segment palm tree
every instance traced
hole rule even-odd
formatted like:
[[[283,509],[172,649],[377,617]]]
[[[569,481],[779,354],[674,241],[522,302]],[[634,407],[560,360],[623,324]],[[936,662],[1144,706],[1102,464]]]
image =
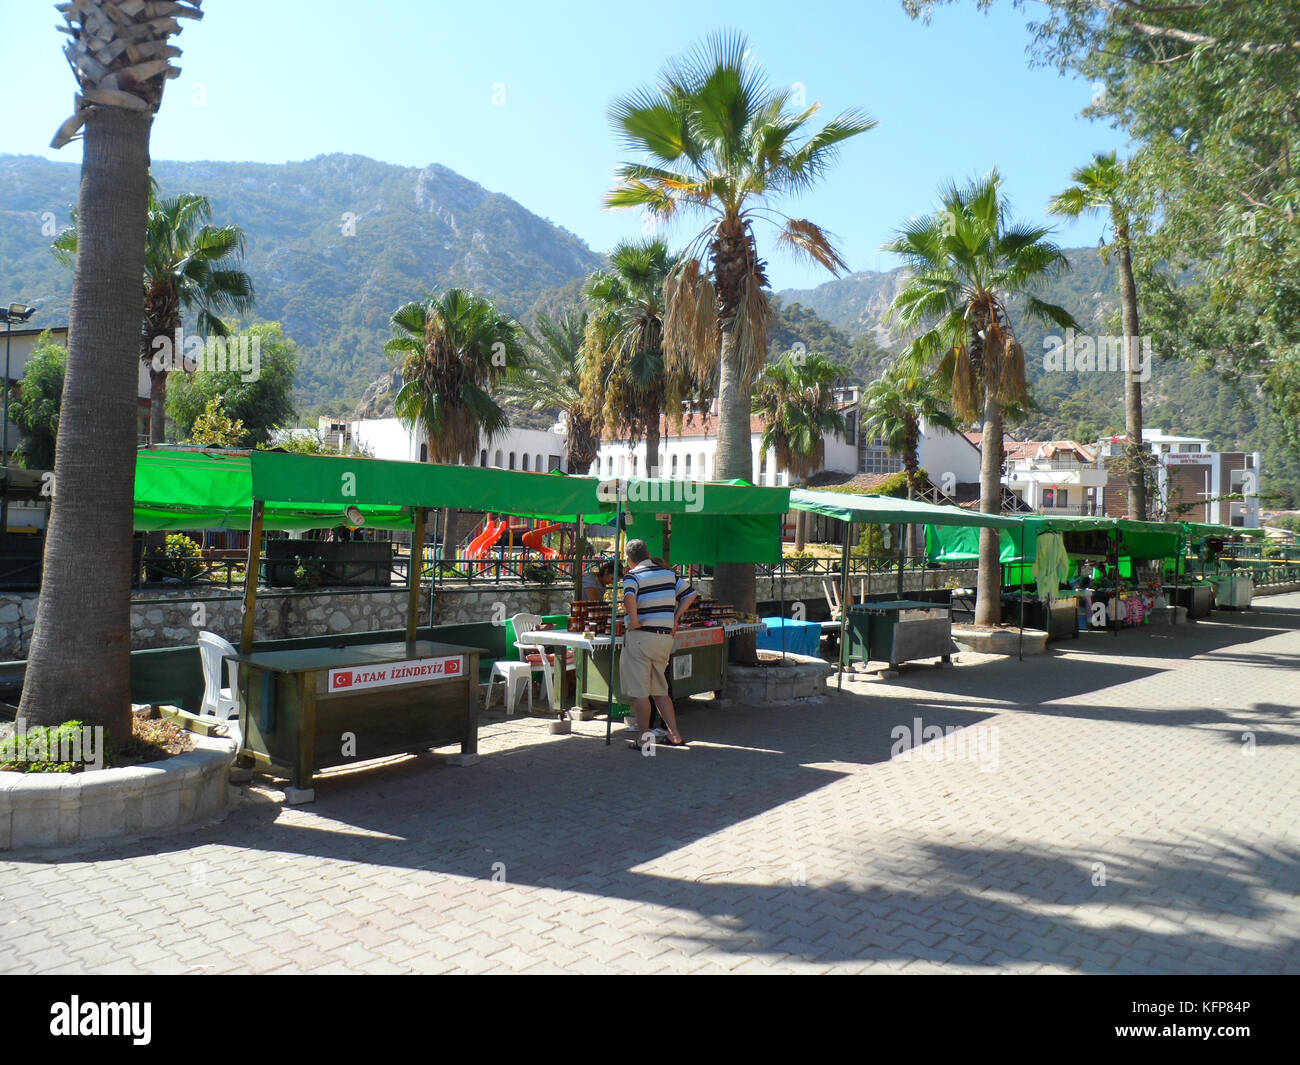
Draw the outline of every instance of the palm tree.
[[[883,249],[899,254],[911,276],[890,305],[889,314],[911,329],[922,330],[903,353],[907,361],[923,371],[936,363],[943,379],[951,384],[952,409],[965,421],[983,420],[980,511],[1000,512],[1002,467],[1000,449],[1006,408],[1028,400],[1023,349],[1017,340],[1007,304],[1012,294],[1024,296],[1023,313],[1031,319],[1077,329],[1074,319],[1063,309],[1032,296],[1032,288],[1069,268],[1061,249],[1046,239],[1051,230],[1010,222],[997,171],[964,186],[951,185],[942,191],[938,210],[903,227]],[[995,530],[982,529],[975,623],[995,626],[1000,620],[999,540]]]
[[[164,443],[167,383],[168,373],[179,365],[180,351],[171,359],[154,357],[161,351],[171,351],[185,313],[196,313],[198,334],[225,338],[230,332],[221,315],[247,312],[254,303],[254,286],[249,275],[237,267],[244,251],[244,234],[237,225],[212,226],[212,207],[207,197],[189,192],[159,200],[155,183],[150,183],[143,278],[144,292],[144,314],[141,333],[141,358],[150,370],[150,443]],[[60,234],[54,242],[54,252],[61,260],[69,263],[77,251],[77,216],[73,215],[73,227]]]
[[[826,433],[846,434],[845,418],[839,412],[834,386],[846,377],[846,369],[815,352],[795,358],[788,353],[765,368],[754,389],[752,411],[766,422],[760,441],[761,454],[774,449],[777,465],[786,469],[792,478],[802,482],[823,468]],[[796,511],[796,550],[802,551],[805,544],[805,511]]]
[[[157,111],[176,50],[168,40],[180,30],[175,17],[201,17],[197,5],[183,1],[169,5],[171,17],[155,18],[155,5],[120,0],[60,7],[70,38],[64,49],[79,85],[78,110],[56,133],[52,146],[62,147],[83,127],[83,160],[78,203],[82,237],[77,248],[69,321],[68,354],[55,459],[55,500],[46,534],[42,585],[18,715],[19,725],[53,725],[74,719],[104,727],[111,742],[130,736],[130,607],[137,374],[143,304],[141,284],[149,194],[149,139],[153,113]],[[86,561],[93,559],[93,579],[87,580]]]
[[[862,433],[869,439],[883,440],[890,453],[902,458],[907,479],[909,500],[917,498],[920,491],[918,476],[921,429],[923,421],[934,427],[957,432],[958,426],[944,405],[941,387],[933,375],[923,373],[906,363],[897,363],[865,390],[862,403]]]
[[[689,387],[682,374],[667,374],[663,350],[664,286],[674,260],[663,240],[651,239],[637,242],[620,242],[609,255],[609,269],[592,274],[583,292],[593,309],[584,341],[585,366],[582,389],[589,418],[620,438],[627,437],[633,446],[643,438],[646,446],[646,476],[657,473],[661,418],[667,408],[680,410],[680,401]]]
[[[512,369],[517,371],[525,361],[521,327],[486,298],[455,288],[426,303],[408,302],[390,317],[395,336],[386,343],[385,352],[400,359],[404,383],[394,400],[395,412],[409,430],[425,434],[429,461],[449,464],[477,462],[481,433],[490,441],[508,427],[508,416],[492,393]],[[450,550],[459,542],[452,508],[446,508],[442,541]]]
[[[1136,371],[1140,336],[1137,290],[1133,270],[1133,226],[1137,212],[1136,199],[1127,186],[1126,168],[1113,152],[1095,154],[1090,163],[1076,169],[1071,176],[1073,185],[1052,198],[1048,207],[1049,213],[1072,218],[1105,210],[1109,215],[1116,251],[1122,325],[1127,356],[1124,375],[1126,436],[1128,441],[1125,464],[1128,482],[1128,515],[1138,520],[1146,520],[1146,490],[1142,444],[1143,422],[1141,381]],[[1101,250],[1103,261],[1108,263],[1110,247],[1102,243]]]
[[[827,233],[811,221],[780,215],[770,203],[775,197],[807,191],[827,171],[842,142],[875,126],[874,120],[858,112],[847,112],[816,131],[805,130],[820,104],[792,113],[792,91],[770,89],[762,72],[749,62],[747,40],[737,32],[715,34],[693,53],[664,67],[657,84],[614,102],[609,115],[616,130],[643,160],[619,166],[617,183],[603,201],[610,208],[641,208],[667,221],[683,208],[709,215],[708,225],[685,247],[666,286],[665,353],[669,366],[687,365],[702,379],[717,374],[719,421],[716,478],[753,478],[749,420],[751,383],[767,361],[767,331],[771,316],[765,263],[759,258],[754,226],[760,217],[778,226],[777,243],[837,274],[846,267]],[[726,562],[715,569],[717,595],[746,611],[755,609],[755,568]],[[741,658],[753,658],[753,641],[743,641],[736,646]]]
[[[584,474],[595,460],[598,450],[598,440],[581,388],[585,359],[583,343],[589,316],[585,309],[571,308],[563,311],[557,319],[539,312],[533,331],[525,337],[528,353],[527,370],[520,367],[510,371],[500,393],[502,400],[511,405],[534,411],[562,411],[565,417],[567,432],[566,454],[569,471]]]

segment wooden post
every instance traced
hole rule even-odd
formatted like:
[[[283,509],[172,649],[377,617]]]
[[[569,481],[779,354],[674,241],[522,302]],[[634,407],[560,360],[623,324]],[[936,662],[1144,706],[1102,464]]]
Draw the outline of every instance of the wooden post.
[[[250,535],[247,558],[243,610],[243,619],[240,650],[241,654],[250,654],[254,635],[255,610],[257,593],[264,515],[264,502],[260,500],[253,500],[251,514]]]
[[[426,508],[416,506],[414,510],[414,520],[408,576],[408,607],[406,629],[406,642],[411,645],[416,642],[419,600],[420,595],[423,548],[425,535]]]
[[[583,580],[585,561],[583,544],[585,540],[585,523],[583,515],[577,515],[576,532],[574,547],[574,572],[573,577],[574,591],[573,600],[584,600]]]

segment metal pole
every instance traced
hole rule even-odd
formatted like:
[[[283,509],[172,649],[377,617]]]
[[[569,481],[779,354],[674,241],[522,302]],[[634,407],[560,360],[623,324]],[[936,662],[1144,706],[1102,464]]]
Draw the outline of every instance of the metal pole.
[[[406,641],[409,653],[416,640],[418,621],[418,603],[420,592],[422,563],[425,534],[426,511],[423,506],[414,507],[411,553],[411,561],[408,567],[408,604],[406,624]]]
[[[903,532],[906,527],[900,523],[898,529],[899,561],[897,579],[897,598],[902,601],[904,594],[904,571],[906,555],[906,546],[903,537]]]
[[[785,661],[786,655],[785,590],[784,540],[782,536],[781,543],[781,555],[779,581],[780,593],[779,591],[780,605],[779,615],[781,622],[782,661]]]
[[[606,745],[610,745],[612,741],[612,717],[613,695],[615,683],[615,646],[618,604],[621,599],[620,580],[620,562],[619,539],[623,522],[623,495],[621,481],[619,486],[614,538],[614,570],[611,591],[612,604],[609,640],[609,668],[607,688],[607,722]]]
[[[258,582],[260,558],[260,546],[263,530],[264,502],[256,499],[252,504],[250,535],[247,558],[240,653],[246,655],[250,653],[254,635],[255,610]]]
[[[585,559],[584,554],[585,524],[584,515],[577,515],[576,532],[574,547],[574,575],[573,598],[580,601],[584,599],[583,582]]]
[[[849,604],[849,549],[853,528],[853,521],[847,520],[843,524],[844,538],[842,553],[841,591],[840,599],[841,619],[839,658],[840,658],[837,685],[837,690],[842,691],[842,683],[845,666],[848,612]]]
[[[432,508],[433,532],[433,545],[431,571],[431,583],[429,610],[429,626],[433,627],[435,620],[435,604],[438,573],[438,554],[437,547],[439,528],[439,517],[441,508]],[[423,570],[423,549],[421,549],[420,569]]]
[[[1025,523],[1022,518],[1020,525],[1020,614],[1018,653],[1018,660],[1023,661],[1024,606],[1024,576],[1025,548]],[[1048,627],[1050,631],[1050,600],[1048,606]],[[1000,535],[995,529],[995,535]]]

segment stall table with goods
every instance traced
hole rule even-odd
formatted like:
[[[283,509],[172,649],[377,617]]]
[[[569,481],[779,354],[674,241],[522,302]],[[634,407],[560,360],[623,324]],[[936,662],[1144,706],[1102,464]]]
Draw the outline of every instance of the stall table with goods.
[[[612,717],[624,717],[628,711],[628,699],[619,686],[619,667],[624,635],[624,614],[620,609],[612,638],[610,632],[611,605],[584,601],[572,603],[568,630],[535,631],[524,635],[523,641],[547,647],[562,647],[574,650],[575,691],[572,702],[580,708],[600,709],[609,707],[613,696]],[[720,698],[725,689],[730,639],[738,634],[763,631],[763,625],[756,618],[740,616],[731,606],[708,600],[697,601],[684,615],[675,638],[667,672],[669,694],[673,699],[708,693]]]
[[[951,655],[954,649],[950,606],[921,600],[887,600],[850,605],[848,612],[849,661],[888,661],[890,670],[896,672],[902,663],[936,657],[945,665],[951,664]]]

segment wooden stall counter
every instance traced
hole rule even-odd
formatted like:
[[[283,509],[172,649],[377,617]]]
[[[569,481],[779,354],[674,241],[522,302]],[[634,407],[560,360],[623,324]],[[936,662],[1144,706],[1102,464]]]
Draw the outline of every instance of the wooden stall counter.
[[[291,803],[313,800],[312,777],[322,769],[458,744],[461,752],[453,761],[464,766],[477,761],[478,680],[480,648],[424,641],[256,652],[231,657],[237,664],[243,744],[240,766],[287,769],[292,785],[286,795]]]

